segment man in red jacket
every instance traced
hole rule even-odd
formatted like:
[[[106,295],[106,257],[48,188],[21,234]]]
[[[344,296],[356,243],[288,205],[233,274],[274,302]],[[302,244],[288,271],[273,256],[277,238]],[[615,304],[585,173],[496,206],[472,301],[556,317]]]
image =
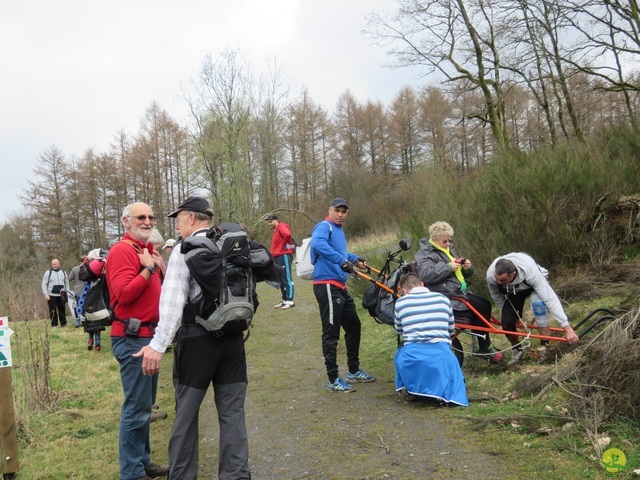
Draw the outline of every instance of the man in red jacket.
[[[295,244],[291,235],[291,230],[289,225],[279,221],[278,217],[274,213],[265,217],[273,231],[271,246],[270,250],[276,265],[281,268],[282,280],[280,286],[282,294],[282,301],[273,307],[277,308],[286,309],[292,308],[295,305],[293,300],[294,296],[294,285],[292,277],[292,266],[295,249]]]
[[[143,360],[131,356],[151,341],[159,318],[159,301],[161,289],[160,276],[155,264],[153,246],[149,240],[156,218],[149,206],[143,203],[133,203],[124,208],[122,216],[125,234],[110,250],[106,267],[106,277],[116,318],[111,328],[111,340],[113,353],[119,363],[124,397],[121,413],[119,432],[120,480],[143,480],[168,474],[168,466],[155,465],[150,458],[150,441],[149,434],[152,403],[157,387],[157,376],[143,376],[141,365]]]

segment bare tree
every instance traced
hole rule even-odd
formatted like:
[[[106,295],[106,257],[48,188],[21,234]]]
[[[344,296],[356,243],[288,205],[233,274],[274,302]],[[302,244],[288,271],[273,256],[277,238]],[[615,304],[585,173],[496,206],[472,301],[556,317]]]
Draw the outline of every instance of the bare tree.
[[[237,52],[226,49],[215,59],[210,55],[206,55],[203,61],[200,77],[191,84],[191,89],[185,93],[195,121],[196,131],[197,152],[208,176],[208,188],[213,199],[213,207],[219,214],[221,219],[241,219],[250,213],[253,207],[253,162],[250,151],[249,122],[253,112],[255,99],[255,85],[251,66],[241,58]]]
[[[70,205],[68,189],[70,176],[70,167],[62,152],[57,147],[52,146],[39,156],[38,161],[33,169],[34,179],[28,181],[29,187],[25,193],[19,196],[29,210],[33,222],[36,241],[45,248],[47,256],[67,258],[72,255],[72,247],[68,241],[68,229],[74,217],[69,213],[74,206]]]
[[[295,208],[302,209],[306,206],[312,204],[313,199],[328,187],[331,181],[331,169],[329,163],[330,126],[327,112],[320,106],[313,101],[306,90],[302,91],[301,98],[292,104],[288,112],[286,143],[288,151],[289,163],[288,170],[291,174],[290,182],[286,182],[288,195],[292,197]]]
[[[435,87],[428,87],[423,90],[423,94],[418,100],[418,104],[420,116],[419,118],[424,134],[425,149],[430,150],[430,160],[436,164],[445,167],[453,167],[455,158],[454,149],[457,142],[454,134],[455,124],[453,116],[453,105],[450,99],[445,95],[443,91]]]
[[[390,110],[390,138],[395,150],[399,172],[405,177],[411,174],[421,161],[423,146],[423,133],[420,125],[418,109],[418,100],[415,90],[410,87],[403,87],[393,100]]]
[[[386,118],[384,106],[379,102],[368,101],[361,109],[361,115],[363,126],[363,141],[365,154],[372,173],[387,173],[390,166],[390,151],[389,128],[388,122]]]
[[[381,44],[390,46],[389,54],[394,57],[396,66],[419,66],[425,68],[425,75],[433,75],[444,78],[448,82],[460,83],[468,88],[481,90],[485,102],[480,110],[469,113],[472,117],[489,124],[496,144],[500,147],[509,147],[505,126],[500,56],[500,39],[504,32],[496,29],[493,2],[452,0],[401,0],[399,10],[390,21],[376,14],[370,15],[367,25],[367,33]]]
[[[290,207],[290,196],[286,195],[286,188],[280,188],[286,185],[290,177],[290,173],[286,167],[285,133],[286,127],[286,116],[290,106],[288,85],[275,61],[270,63],[267,77],[263,78],[260,84],[260,99],[255,117],[251,123],[251,143],[257,169],[253,179],[255,189],[258,195],[258,211],[268,211],[278,207]]]

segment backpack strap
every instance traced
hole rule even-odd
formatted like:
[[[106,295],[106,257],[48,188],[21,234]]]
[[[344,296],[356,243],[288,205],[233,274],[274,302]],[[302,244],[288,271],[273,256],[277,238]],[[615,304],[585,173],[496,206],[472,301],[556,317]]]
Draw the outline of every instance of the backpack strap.
[[[121,239],[120,241],[124,243],[126,243],[132,246],[132,248],[137,252],[135,253],[141,254],[143,253],[142,249],[138,244],[133,241],[129,239]]]
[[[328,239],[330,240],[332,236],[332,223],[326,220],[322,220],[324,221],[320,223],[327,223],[329,226],[329,234]],[[314,265],[316,264],[314,263],[318,260],[319,256],[320,255],[318,255],[315,260],[311,259],[311,263]]]

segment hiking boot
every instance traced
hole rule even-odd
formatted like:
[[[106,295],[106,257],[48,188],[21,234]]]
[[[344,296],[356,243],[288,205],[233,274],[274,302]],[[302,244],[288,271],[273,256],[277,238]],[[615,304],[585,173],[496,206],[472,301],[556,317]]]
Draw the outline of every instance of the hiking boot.
[[[370,375],[360,369],[355,373],[353,374],[349,372],[346,376],[346,382],[351,384],[358,383],[367,383],[375,381],[375,376]]]
[[[503,358],[503,354],[500,352],[496,352],[495,348],[491,345],[486,349],[479,349],[478,353],[482,358],[492,364],[497,364],[501,362]]]
[[[95,347],[95,351],[98,352],[102,351],[101,350],[101,346],[100,345],[96,345]]]
[[[330,391],[345,393],[349,393],[357,391],[356,389],[347,383],[339,377],[332,383],[329,381],[327,384],[327,389]]]
[[[92,349],[93,351],[93,339],[89,339],[88,342],[87,346],[87,350],[91,351]]]
[[[550,352],[548,346],[544,345],[541,345],[541,346],[535,349],[535,355],[537,358],[539,363],[543,363],[544,362],[549,358]]]
[[[284,305],[284,300],[279,303],[275,305],[274,304],[274,308],[282,308]]]
[[[153,463],[146,467],[145,468],[145,472],[148,477],[153,478],[162,476],[166,476],[169,472],[169,465],[159,465]]]
[[[523,351],[518,349],[513,349],[511,357],[508,363],[509,366],[515,365],[517,363],[522,359],[523,355]]]
[[[163,412],[152,412],[150,418],[150,422],[153,422],[167,418],[167,413]]]
[[[283,304],[281,308],[283,310],[291,308],[295,306],[294,302],[292,301],[282,301]]]

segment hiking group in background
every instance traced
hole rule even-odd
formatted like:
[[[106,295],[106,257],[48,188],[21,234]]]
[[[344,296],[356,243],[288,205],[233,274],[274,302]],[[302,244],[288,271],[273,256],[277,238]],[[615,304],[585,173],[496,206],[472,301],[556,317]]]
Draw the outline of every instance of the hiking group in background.
[[[275,262],[276,266],[280,268],[282,277],[280,285],[283,300],[273,307],[285,310],[295,306],[294,299],[293,262],[296,245],[293,239],[290,226],[284,222],[280,222],[278,216],[274,214],[270,214],[266,218],[270,227],[273,231],[270,250]]]
[[[101,352],[101,334],[112,319],[112,313],[109,298],[104,298],[106,286],[104,285],[105,265],[108,250],[97,248],[89,252],[79,270],[78,277],[84,282],[83,290],[76,307],[78,316],[87,334],[87,350]],[[103,314],[109,319],[103,323],[97,320],[103,319],[96,317]]]
[[[71,289],[69,297],[69,309],[74,321],[74,326],[78,329],[81,325],[81,318],[77,310],[77,304],[82,294],[85,283],[79,277],[80,268],[87,260],[87,255],[81,255],[80,259],[80,263],[72,268],[68,276]]]

